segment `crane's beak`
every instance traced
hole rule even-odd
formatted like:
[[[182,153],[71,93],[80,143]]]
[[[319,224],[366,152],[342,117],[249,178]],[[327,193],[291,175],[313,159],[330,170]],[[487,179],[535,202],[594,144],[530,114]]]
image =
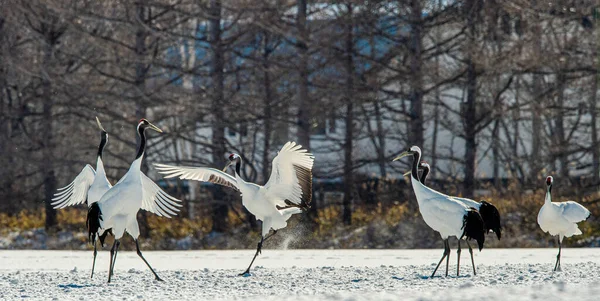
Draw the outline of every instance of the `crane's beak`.
[[[403,174],[404,177],[405,175],[405,177],[410,175],[411,173],[411,171],[409,171]]]
[[[396,161],[404,157],[409,156],[412,154],[408,151],[406,151],[402,153],[392,160],[395,161]]]
[[[107,132],[103,127],[100,122],[98,117],[96,116],[97,125],[98,125],[101,130],[101,131],[106,132]]]
[[[156,131],[160,133],[163,133],[163,131],[154,125],[152,123],[148,122],[148,128],[149,128]]]
[[[223,168],[223,172],[226,172],[228,168],[232,163],[230,162],[228,162],[226,166]]]

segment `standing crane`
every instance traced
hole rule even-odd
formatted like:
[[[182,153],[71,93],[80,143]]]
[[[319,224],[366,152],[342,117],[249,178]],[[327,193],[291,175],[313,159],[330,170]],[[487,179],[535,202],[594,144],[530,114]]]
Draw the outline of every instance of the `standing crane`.
[[[294,214],[301,213],[303,209],[309,208],[312,197],[312,169],[314,161],[313,155],[294,142],[287,142],[272,161],[272,169],[270,178],[264,186],[244,181],[241,176],[241,167],[242,161],[240,156],[236,154],[230,154],[228,163],[222,171],[213,168],[201,167],[179,167],[160,164],[155,164],[160,173],[164,173],[166,178],[178,177],[184,179],[208,182],[229,187],[240,192],[242,199],[242,203],[257,219],[262,221],[262,229],[261,238],[257,246],[256,252],[248,268],[239,275],[249,276],[253,262],[261,251],[263,242],[272,237],[280,229],[286,227],[288,219]],[[235,165],[234,176],[229,175],[225,171],[232,165]],[[271,229],[275,230],[269,235]]]
[[[541,208],[538,214],[537,220],[540,227],[543,231],[548,233],[553,236],[558,236],[559,251],[557,257],[554,269],[554,271],[561,271],[561,265],[560,260],[561,258],[561,244],[564,237],[569,237],[582,234],[581,230],[578,227],[577,223],[584,221],[590,216],[590,211],[583,206],[573,201],[561,202],[551,202],[551,193],[553,182],[553,177],[549,175],[546,179],[547,188],[544,205]]]
[[[71,183],[63,188],[59,188],[51,203],[55,209],[61,209],[69,206],[78,205],[87,202],[88,208],[94,203],[98,202],[100,199],[112,186],[107,178],[102,159],[103,151],[108,141],[108,134],[99,121],[98,117],[96,117],[97,124],[101,131],[101,139],[97,154],[96,171],[91,165],[87,164]],[[97,247],[96,240],[94,240],[93,266],[92,267],[91,278],[93,278],[96,258],[97,254]],[[99,237],[102,246],[105,238],[109,231],[108,230]]]
[[[494,232],[499,240],[501,239],[501,228],[500,215],[496,207],[492,204],[485,201],[478,202],[467,198],[452,197],[456,200],[471,208],[475,208],[480,214],[484,222],[484,229],[485,233]],[[419,169],[422,169],[420,180],[423,185],[426,185],[426,181],[427,177],[430,172],[430,167],[428,163],[422,160],[419,165]],[[473,268],[474,275],[476,275],[475,265],[474,263],[473,252],[468,240],[465,240],[468,246]],[[460,245],[461,240],[458,240],[458,248],[457,252],[458,262],[460,263],[461,246]]]
[[[180,210],[176,207],[181,207],[181,201],[168,195],[156,184],[141,171],[141,166],[146,146],[146,137],[145,130],[150,129],[162,133],[160,129],[149,122],[145,119],[141,119],[137,127],[137,134],[141,138],[136,157],[126,174],[110,189],[103,195],[99,201],[92,204],[89,209],[86,223],[88,228],[90,242],[94,242],[97,236],[102,234],[106,229],[112,229],[115,239],[110,252],[111,256],[109,270],[108,282],[110,282],[113,274],[119,246],[125,231],[131,235],[135,241],[138,256],[143,260],[154,275],[156,280],[163,281],[143,256],[139,246],[139,227],[136,216],[138,211],[142,209],[168,218],[175,215]]]
[[[459,239],[465,238],[470,239],[475,239],[478,244],[479,250],[481,250],[485,241],[484,228],[484,223],[479,213],[473,208],[467,206],[450,196],[438,192],[422,184],[419,180],[418,171],[418,167],[421,157],[421,149],[417,146],[412,146],[410,149],[402,153],[392,160],[395,161],[408,156],[412,156],[413,160],[411,172],[411,183],[418,202],[420,212],[426,224],[439,233],[444,243],[444,252],[442,257],[431,275],[433,278],[442,261],[446,258],[446,277],[448,274],[450,250],[448,239],[453,236]],[[457,267],[457,275],[459,272],[460,262]]]

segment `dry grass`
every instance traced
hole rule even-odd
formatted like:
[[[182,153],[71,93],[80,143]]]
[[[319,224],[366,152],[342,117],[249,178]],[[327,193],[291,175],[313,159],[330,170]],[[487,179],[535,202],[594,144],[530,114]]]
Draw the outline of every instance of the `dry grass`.
[[[319,207],[316,227],[299,226],[296,221],[290,223],[290,227],[304,227],[303,237],[310,242],[311,247],[330,247],[334,239],[337,247],[359,247],[370,246],[372,241],[377,241],[376,245],[390,248],[399,247],[421,247],[436,246],[434,242],[436,235],[421,221],[419,212],[412,198],[403,203],[392,201],[369,206],[361,206],[355,205],[352,217],[352,225],[347,226],[342,223],[342,207],[337,205]],[[493,203],[501,213],[503,226],[503,239],[499,241],[490,235],[485,245],[491,247],[542,247],[555,245],[555,239],[540,230],[537,224],[537,214],[543,203],[545,190],[538,190],[526,193],[493,193],[483,199]],[[179,217],[168,219],[149,214],[147,218],[150,234],[149,245],[164,246],[161,241],[171,241],[191,236],[201,240],[208,235],[213,224],[210,215],[191,219]],[[580,225],[583,235],[566,240],[565,245],[589,245],[600,236],[600,226],[596,217],[600,215],[599,195],[595,194],[580,199],[566,197],[554,196],[554,201],[574,200],[586,206],[592,213],[590,219]],[[44,227],[45,215],[41,209],[36,211],[24,210],[15,215],[0,213],[0,234],[5,234],[10,231],[22,231]],[[87,211],[83,208],[67,208],[58,212],[58,223],[61,230],[70,230],[74,232],[84,232]],[[229,212],[230,229],[236,229],[234,233],[226,234],[223,239],[239,239],[244,236],[250,237],[257,229],[250,229],[243,221],[245,217],[240,207]],[[407,244],[398,243],[398,237],[413,237],[413,241]],[[339,243],[340,238],[348,242]]]

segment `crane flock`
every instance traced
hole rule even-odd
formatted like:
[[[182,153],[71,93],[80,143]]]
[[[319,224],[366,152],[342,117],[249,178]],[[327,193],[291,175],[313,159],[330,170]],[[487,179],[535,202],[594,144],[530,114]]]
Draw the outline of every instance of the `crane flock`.
[[[96,160],[96,170],[88,163],[70,184],[58,190],[51,202],[55,210],[84,203],[88,206],[87,225],[89,241],[94,247],[91,278],[94,274],[98,241],[103,247],[107,235],[115,236],[110,252],[108,283],[112,279],[121,239],[126,232],[134,239],[138,256],[142,259],[158,281],[163,281],[141,253],[139,242],[140,232],[136,216],[140,209],[168,218],[176,215],[181,206],[181,201],[169,195],[141,171],[142,163],[147,148],[146,130],[152,130],[162,134],[162,130],[145,119],[139,120],[136,129],[139,142],[135,159],[123,177],[113,186],[108,179],[102,158],[103,152],[108,142],[108,133],[96,117],[101,134]],[[233,153],[229,155],[227,165],[222,169],[209,167],[179,166],[155,163],[156,170],[165,177],[204,182],[225,186],[239,193],[244,207],[262,223],[261,235],[254,256],[242,276],[250,276],[250,270],[256,258],[262,251],[263,243],[287,226],[288,219],[293,215],[302,213],[310,208],[312,196],[312,175],[314,156],[295,142],[287,142],[273,159],[270,179],[263,185],[247,182],[242,177],[242,156]],[[499,241],[502,236],[502,226],[500,212],[492,203],[483,200],[479,202],[471,199],[446,195],[427,186],[426,181],[432,167],[422,159],[422,150],[417,146],[413,146],[394,158],[393,162],[408,156],[412,158],[411,169],[408,173],[420,213],[426,224],[441,236],[444,248],[443,254],[429,278],[434,277],[441,264],[446,260],[445,276],[448,276],[449,261],[451,252],[449,240],[453,236],[458,240],[456,276],[460,276],[461,239],[468,245],[474,276],[476,271],[470,240],[475,240],[480,252],[484,247],[487,233],[493,232]],[[561,271],[562,238],[582,234],[576,223],[584,221],[590,216],[590,211],[576,202],[551,202],[553,179],[550,175],[546,180],[547,190],[544,203],[539,212],[537,220],[541,229],[553,236],[558,236],[559,251],[556,260],[554,271]],[[226,171],[233,166],[233,176]]]

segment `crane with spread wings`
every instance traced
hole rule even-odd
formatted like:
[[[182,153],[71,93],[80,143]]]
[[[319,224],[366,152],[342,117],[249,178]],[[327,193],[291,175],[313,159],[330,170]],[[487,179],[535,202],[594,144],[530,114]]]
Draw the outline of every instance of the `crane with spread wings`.
[[[249,266],[242,275],[249,275],[253,262],[261,251],[263,242],[274,235],[278,230],[287,226],[287,220],[294,214],[301,213],[304,209],[309,208],[312,196],[312,171],[314,160],[314,156],[295,142],[287,142],[272,161],[272,171],[269,179],[264,186],[244,181],[241,177],[241,157],[236,154],[230,154],[227,166],[222,170],[204,167],[180,167],[161,164],[155,164],[156,168],[168,178],[177,177],[184,179],[208,182],[232,188],[240,192],[243,204],[257,219],[262,221],[262,235],[255,254]],[[231,165],[235,166],[234,176],[229,175],[226,171]],[[269,235],[271,229],[275,231]]]

